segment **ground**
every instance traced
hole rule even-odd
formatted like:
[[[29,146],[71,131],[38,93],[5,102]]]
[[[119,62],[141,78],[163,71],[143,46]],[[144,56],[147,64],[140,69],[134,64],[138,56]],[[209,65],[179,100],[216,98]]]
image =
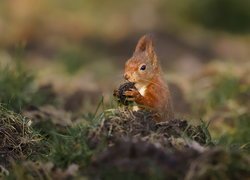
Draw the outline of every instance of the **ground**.
[[[210,0],[202,2],[197,0],[155,1],[119,1],[109,0],[100,7],[99,1],[84,0],[52,2],[48,0],[37,1],[25,0],[1,2],[0,13],[0,179],[167,179],[229,179],[250,179],[250,75],[249,50],[250,46],[249,25],[249,4],[243,0],[236,1]],[[163,70],[163,74],[171,93],[176,117],[168,122],[156,123],[152,114],[146,111],[133,112],[130,107],[131,103],[113,96],[113,94],[121,96],[121,92],[113,92],[124,83],[123,72],[125,62],[132,54],[138,39],[146,33],[151,33],[154,38],[156,51]]]

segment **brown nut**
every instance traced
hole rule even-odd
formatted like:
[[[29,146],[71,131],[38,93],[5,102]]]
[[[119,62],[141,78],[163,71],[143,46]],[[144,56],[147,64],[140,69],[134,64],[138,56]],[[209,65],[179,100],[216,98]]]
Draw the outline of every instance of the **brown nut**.
[[[131,82],[127,82],[121,85],[120,86],[117,90],[115,90],[113,95],[118,98],[118,102],[120,102],[122,104],[127,106],[128,105],[132,102],[130,101],[128,101],[127,98],[130,98],[124,95],[125,92],[130,90],[131,89],[136,89],[135,85],[136,84]]]

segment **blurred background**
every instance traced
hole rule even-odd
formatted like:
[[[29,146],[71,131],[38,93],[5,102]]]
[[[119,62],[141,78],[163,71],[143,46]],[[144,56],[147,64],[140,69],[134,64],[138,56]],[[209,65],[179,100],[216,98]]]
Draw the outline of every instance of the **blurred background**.
[[[3,103],[10,104],[10,108],[19,111],[35,106],[43,107],[47,105],[51,105],[68,113],[84,113],[95,112],[96,108],[103,97],[107,108],[112,102],[113,90],[123,82],[122,76],[125,61],[131,56],[138,40],[142,35],[149,33],[153,34],[155,38],[156,51],[163,67],[165,77],[169,84],[173,96],[175,109],[178,117],[197,120],[201,119],[210,123],[215,135],[221,135],[224,131],[233,132],[239,119],[249,120],[250,62],[250,1],[244,0],[139,0],[116,1],[112,0],[101,1],[95,0],[77,0],[73,1],[63,0],[10,0],[2,0],[0,6],[0,98]],[[221,124],[224,128],[222,132]]]

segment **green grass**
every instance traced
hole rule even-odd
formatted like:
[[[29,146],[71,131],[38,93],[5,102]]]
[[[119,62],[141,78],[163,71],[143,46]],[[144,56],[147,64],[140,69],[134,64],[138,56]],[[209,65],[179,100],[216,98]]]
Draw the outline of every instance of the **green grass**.
[[[248,153],[250,153],[250,114],[248,113],[246,114],[241,115],[236,119],[235,120],[234,129],[232,133],[226,133],[222,135],[219,139],[217,143],[217,145],[221,145],[229,149],[234,149],[244,151]]]
[[[66,134],[63,134],[55,133],[49,141],[50,143],[50,152],[48,156],[48,160],[52,161],[55,165],[59,167],[64,168],[68,167],[70,164],[75,163],[79,165],[81,166],[79,167],[85,167],[89,164],[92,153],[91,149],[90,148],[87,143],[87,132],[88,132],[86,127],[79,125],[78,126],[70,128],[68,130]]]
[[[22,109],[30,105],[39,106],[45,104],[50,104],[55,105],[56,103],[56,97],[52,97],[51,90],[47,89],[39,89],[35,84],[35,74],[32,73],[27,70],[21,65],[17,63],[14,67],[0,67],[0,103],[1,103],[7,108],[16,112],[20,112]]]
[[[229,100],[236,99],[241,93],[241,86],[239,78],[235,77],[231,75],[221,75],[223,76],[219,76],[216,80],[215,78],[214,86],[213,90],[210,93],[207,98],[208,100],[208,104],[212,109],[225,105],[228,101]]]
[[[216,129],[215,137],[213,137],[212,142],[217,145],[222,146],[229,149],[235,149],[243,151],[250,153],[250,115],[247,109],[249,109],[249,95],[250,85],[244,82],[244,79],[235,76],[231,74],[220,74],[213,79],[213,86],[208,92],[205,97],[204,103],[198,108],[203,109],[203,114],[208,113],[210,117],[216,116],[216,120],[220,122],[220,127],[216,127],[224,130],[218,133]],[[225,127],[224,126],[228,128],[226,132],[224,131]],[[210,129],[213,134],[212,126]],[[233,104],[230,107],[230,103]],[[241,111],[238,109],[243,109]]]
[[[9,109],[11,109],[17,112],[18,112],[25,106],[29,104],[32,100],[32,96],[34,92],[33,86],[34,76],[30,73],[26,72],[21,66],[17,66],[15,69],[8,67],[0,68],[0,102],[4,104]]]

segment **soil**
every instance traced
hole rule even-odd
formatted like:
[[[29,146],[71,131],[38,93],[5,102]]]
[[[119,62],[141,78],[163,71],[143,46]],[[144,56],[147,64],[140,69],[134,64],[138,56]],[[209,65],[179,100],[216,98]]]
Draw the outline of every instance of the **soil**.
[[[193,150],[189,150],[184,153],[180,151],[166,151],[166,149],[159,147],[154,144],[144,141],[143,141],[138,138],[131,139],[125,139],[117,141],[114,146],[110,147],[100,154],[93,160],[91,172],[99,172],[100,176],[110,170],[119,173],[125,172],[130,173],[143,174],[148,177],[153,174],[156,175],[158,172],[158,176],[167,177],[171,179],[182,178],[185,176],[185,172],[189,165],[191,160],[197,157],[199,153]],[[94,174],[98,176],[98,173]]]
[[[111,145],[114,141],[121,138],[126,138],[139,137],[144,140],[151,142],[156,142],[163,146],[167,146],[170,145],[177,144],[169,139],[185,138],[193,140],[202,145],[206,144],[207,140],[207,135],[203,130],[201,126],[195,126],[188,124],[187,120],[175,119],[168,121],[164,122],[156,123],[154,119],[155,116],[151,113],[144,110],[142,110],[135,112],[128,110],[123,110],[118,112],[115,115],[106,117],[101,125],[89,133],[90,145],[95,147],[105,136],[109,141]]]
[[[250,165],[249,159],[239,152],[231,152],[217,147],[209,146],[207,144],[209,137],[201,125],[196,126],[190,125],[187,120],[175,119],[169,121],[158,123],[155,122],[151,113],[143,111],[134,112],[127,110],[122,110],[112,115],[108,115],[96,129],[92,130],[89,134],[89,142],[91,147],[96,150],[96,154],[92,156],[91,166],[86,170],[91,178],[100,179],[104,177],[111,177],[115,179],[156,179],[185,179],[189,180],[194,179],[215,179],[219,177],[219,179],[232,179],[230,178],[241,179],[249,176],[249,169],[243,168]],[[234,170],[231,172],[232,166]]]

